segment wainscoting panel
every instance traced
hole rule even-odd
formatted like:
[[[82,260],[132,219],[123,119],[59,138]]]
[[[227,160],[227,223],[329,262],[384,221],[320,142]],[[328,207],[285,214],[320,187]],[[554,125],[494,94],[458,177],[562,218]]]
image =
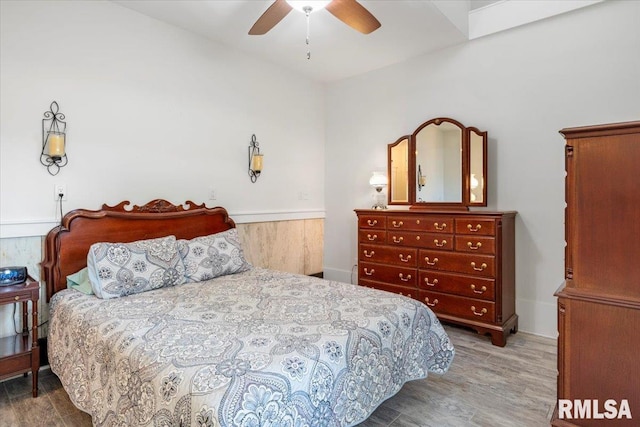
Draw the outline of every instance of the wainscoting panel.
[[[306,219],[304,220],[278,221],[254,223],[237,224],[239,235],[242,242],[247,260],[255,266],[294,273],[303,274],[314,274],[322,272],[324,219]]]

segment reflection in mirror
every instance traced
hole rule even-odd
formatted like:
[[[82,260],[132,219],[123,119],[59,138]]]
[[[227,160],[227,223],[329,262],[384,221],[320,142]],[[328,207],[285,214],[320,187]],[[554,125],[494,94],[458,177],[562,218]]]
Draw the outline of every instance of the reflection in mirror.
[[[417,176],[416,181],[416,202],[437,202],[462,203],[462,143],[463,137],[461,128],[450,122],[441,122],[439,125],[432,123],[420,130],[415,136],[416,150],[415,156]]]
[[[389,156],[390,160],[389,171],[389,203],[409,203],[409,182],[408,178],[409,160],[409,139],[406,137],[389,146]]]
[[[482,204],[484,202],[485,186],[485,178],[483,174],[484,168],[484,137],[471,129],[470,134],[470,197],[469,201],[474,204],[478,203]]]

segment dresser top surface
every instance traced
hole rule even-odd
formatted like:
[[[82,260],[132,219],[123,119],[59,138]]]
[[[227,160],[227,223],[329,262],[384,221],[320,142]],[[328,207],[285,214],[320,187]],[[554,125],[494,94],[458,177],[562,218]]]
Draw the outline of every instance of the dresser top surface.
[[[583,138],[587,138],[600,136],[624,134],[635,133],[640,133],[640,121],[631,121],[627,122],[624,122],[608,124],[595,125],[579,127],[565,128],[559,131],[563,135],[568,139]]]
[[[387,216],[392,215],[398,215],[402,216],[407,215],[429,215],[440,216],[444,215],[467,216],[483,216],[496,217],[515,216],[518,211],[493,211],[475,210],[471,211],[461,210],[441,210],[419,209],[410,210],[392,209],[381,210],[377,209],[355,209],[356,214],[360,215],[364,214],[369,215],[383,215]]]

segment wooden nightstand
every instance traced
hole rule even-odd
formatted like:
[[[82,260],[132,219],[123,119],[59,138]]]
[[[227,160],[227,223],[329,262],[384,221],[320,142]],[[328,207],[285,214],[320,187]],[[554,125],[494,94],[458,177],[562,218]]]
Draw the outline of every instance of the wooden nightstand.
[[[38,282],[29,277],[25,283],[11,286],[0,287],[0,305],[22,302],[22,333],[0,339],[0,380],[23,372],[26,377],[27,371],[32,371],[32,397],[37,397],[38,372],[40,365],[40,356],[38,344],[37,329],[38,324],[37,307],[40,286]],[[31,301],[33,333],[29,334],[28,325],[28,301]]]

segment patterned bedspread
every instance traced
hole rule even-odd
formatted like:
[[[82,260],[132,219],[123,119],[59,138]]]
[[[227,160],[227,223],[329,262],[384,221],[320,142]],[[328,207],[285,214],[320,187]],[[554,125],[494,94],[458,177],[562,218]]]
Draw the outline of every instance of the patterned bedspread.
[[[229,426],[269,426],[273,427],[352,426],[366,419],[381,402],[398,392],[406,381],[426,377],[428,372],[445,373],[452,361],[455,349],[435,316],[423,303],[397,295],[353,285],[256,268],[246,272],[108,300],[104,300],[72,290],[64,290],[54,296],[51,303],[49,342],[49,363],[76,406],[92,415],[94,425]]]

